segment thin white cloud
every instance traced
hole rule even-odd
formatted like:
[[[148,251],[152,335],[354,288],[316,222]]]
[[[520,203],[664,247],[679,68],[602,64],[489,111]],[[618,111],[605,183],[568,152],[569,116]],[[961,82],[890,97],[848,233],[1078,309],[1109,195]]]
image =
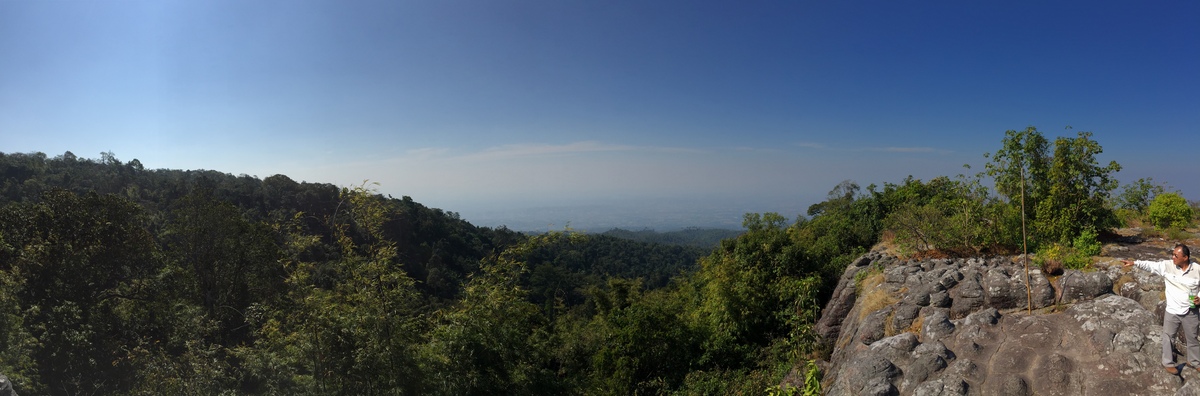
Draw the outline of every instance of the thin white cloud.
[[[882,147],[880,148],[871,148],[868,150],[873,151],[892,152],[897,153],[924,153],[935,152],[939,150],[929,147]]]
[[[877,151],[896,153],[933,153],[943,155],[952,154],[956,152],[953,150],[936,148],[934,147],[886,147],[877,149]]]
[[[743,152],[768,153],[777,153],[782,151],[774,148],[762,148],[754,147],[741,146],[732,148],[734,151]]]
[[[459,157],[460,159],[483,160],[499,160],[532,157],[539,157],[587,153],[610,152],[673,152],[698,153],[703,151],[687,148],[640,146],[610,144],[594,141],[582,141],[559,145],[538,143],[526,144],[514,144],[491,147],[478,152],[467,154]]]
[[[836,147],[831,147],[821,143],[811,142],[800,142],[792,144],[796,147],[814,149],[836,151],[859,151],[878,152],[901,153],[935,153],[946,154],[951,153],[954,151],[934,148],[932,147],[900,147],[896,146],[882,147],[856,147],[852,148]]]
[[[449,152],[449,150],[444,148],[420,148],[406,151],[406,156],[416,158],[430,158],[439,157],[443,156]]]
[[[593,153],[676,153],[699,154],[708,153],[712,151],[694,148],[676,147],[641,146],[605,143],[597,141],[580,141],[564,144],[531,143],[511,144],[489,147],[475,152],[457,153],[452,149],[432,147],[408,150],[402,158],[406,160],[428,161],[433,160],[448,160],[480,162],[559,157]],[[811,142],[793,143],[795,147],[844,152],[877,152],[900,153],[931,153],[948,154],[954,151],[926,147],[878,147],[850,148],[830,147],[824,144]],[[769,148],[745,146],[727,148],[735,152],[764,153],[779,153],[784,151],[777,148]]]

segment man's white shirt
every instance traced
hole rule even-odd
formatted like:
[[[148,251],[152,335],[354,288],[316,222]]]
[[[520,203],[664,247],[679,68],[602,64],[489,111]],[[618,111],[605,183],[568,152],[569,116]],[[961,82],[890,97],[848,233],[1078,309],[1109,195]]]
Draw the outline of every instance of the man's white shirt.
[[[1179,269],[1172,260],[1152,261],[1138,260],[1133,263],[1139,268],[1162,276],[1165,281],[1165,290],[1166,312],[1178,315],[1186,314],[1191,306],[1188,295],[1196,295],[1200,287],[1200,270],[1195,263],[1190,263],[1186,271]]]

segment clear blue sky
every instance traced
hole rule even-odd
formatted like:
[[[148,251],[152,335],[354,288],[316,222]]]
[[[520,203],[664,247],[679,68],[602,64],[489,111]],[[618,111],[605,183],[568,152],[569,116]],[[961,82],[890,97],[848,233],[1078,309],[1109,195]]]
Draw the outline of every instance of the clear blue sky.
[[[147,168],[206,169],[264,177],[283,173],[297,180],[355,185],[367,179],[381,183],[380,191],[456,212],[485,224],[512,210],[542,207],[656,205],[678,211],[777,211],[792,217],[846,178],[865,185],[964,173],[963,163],[981,169],[983,154],[998,149],[1005,130],[1036,126],[1050,138],[1091,130],[1105,149],[1100,159],[1122,163],[1121,182],[1150,176],[1200,200],[1196,145],[1200,123],[1200,2],[1179,0],[1131,1],[760,1],[740,2],[680,1],[64,1],[0,0],[0,152],[75,153],[92,159],[109,150],[122,160],[139,159]]]

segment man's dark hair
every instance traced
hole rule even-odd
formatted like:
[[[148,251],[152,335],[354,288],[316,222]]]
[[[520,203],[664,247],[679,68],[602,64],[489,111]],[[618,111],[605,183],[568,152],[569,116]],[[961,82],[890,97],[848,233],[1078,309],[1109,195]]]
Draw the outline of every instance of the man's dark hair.
[[[1179,249],[1184,256],[1184,257],[1189,258],[1190,258],[1190,251],[1187,245],[1180,243],[1175,244],[1175,248]]]

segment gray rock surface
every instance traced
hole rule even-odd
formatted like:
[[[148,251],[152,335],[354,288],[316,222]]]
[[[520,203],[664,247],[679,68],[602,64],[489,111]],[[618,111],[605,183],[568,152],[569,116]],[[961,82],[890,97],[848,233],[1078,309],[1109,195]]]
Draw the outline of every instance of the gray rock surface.
[[[0,373],[0,396],[17,396],[17,394],[13,388],[12,384],[8,377]]]
[[[1200,395],[1200,372],[1186,367],[1179,376],[1166,373],[1159,362],[1161,336],[1162,280],[1155,276],[1121,267],[1114,259],[1096,263],[1091,271],[1066,270],[1062,276],[1048,278],[1034,267],[1027,272],[1021,262],[1005,257],[982,259],[901,260],[876,251],[857,259],[844,275],[817,328],[830,353],[822,388],[828,395]],[[853,291],[855,278],[882,273],[882,284],[869,290]],[[1177,351],[1181,351],[1182,339],[1174,338]]]
[[[854,278],[859,271],[866,270],[870,263],[884,259],[882,255],[876,253],[863,256],[853,262],[849,265],[840,279],[831,299],[822,310],[822,316],[815,325],[815,332],[823,339],[835,339],[841,330],[842,320],[853,308],[857,295],[854,285]]]
[[[1108,275],[1102,272],[1082,272],[1078,270],[1066,270],[1059,280],[1059,287],[1061,291],[1060,303],[1070,303],[1083,300],[1091,299],[1104,294],[1113,292],[1113,282]]]

